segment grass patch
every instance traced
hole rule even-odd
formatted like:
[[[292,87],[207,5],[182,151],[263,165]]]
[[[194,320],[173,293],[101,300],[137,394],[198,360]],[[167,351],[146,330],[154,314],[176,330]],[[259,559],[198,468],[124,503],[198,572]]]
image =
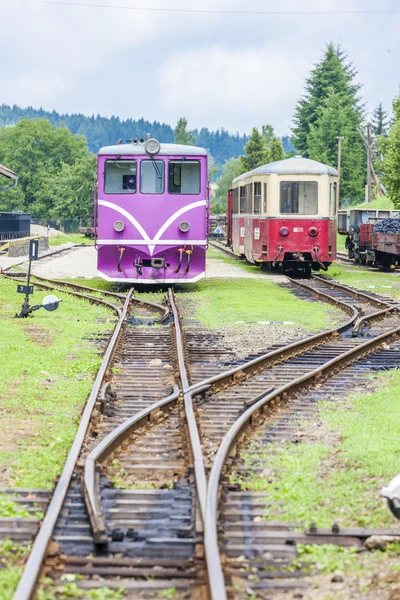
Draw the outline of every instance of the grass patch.
[[[8,483],[18,487],[51,488],[54,480],[60,472],[77,429],[80,411],[90,390],[101,360],[95,346],[85,338],[93,333],[107,332],[111,326],[104,321],[113,314],[108,308],[91,304],[61,292],[56,293],[64,299],[57,312],[38,311],[33,318],[21,319],[12,318],[20,308],[21,298],[16,292],[16,283],[0,278],[0,334],[2,339],[7,341],[2,350],[2,367],[0,375],[0,428],[3,433],[0,443],[0,464],[7,467]],[[39,303],[48,292],[35,292],[31,303]]]
[[[337,234],[337,251],[340,252],[345,252],[347,253],[345,246],[346,237],[348,236]],[[332,268],[331,266],[329,269],[329,273],[331,272]]]
[[[377,568],[386,566],[388,559],[399,556],[400,552],[400,547],[399,543],[393,543],[388,545],[387,549],[384,553],[379,551],[370,553],[359,554],[356,548],[347,548],[329,544],[317,545],[295,545],[299,556],[292,563],[290,570],[302,569],[307,572],[316,569],[319,573],[328,574],[337,571],[345,572],[347,574],[359,574],[367,568],[370,572],[371,567]],[[396,569],[400,569],[400,561],[391,565],[391,570]]]
[[[349,207],[345,207],[343,208],[360,209],[370,209],[374,210],[377,209],[381,209],[394,210],[395,207],[392,201],[386,196],[380,198],[376,198],[369,203],[363,202],[357,205]]]
[[[22,571],[25,559],[30,550],[30,547],[21,545],[8,539],[0,540],[0,600],[9,600],[12,598],[18,584]]]
[[[313,522],[319,527],[331,527],[335,521],[341,526],[380,527],[393,527],[398,523],[388,509],[385,500],[380,497],[380,488],[399,472],[400,450],[397,441],[400,435],[400,403],[394,400],[400,396],[400,371],[393,371],[388,374],[378,376],[376,382],[377,392],[352,394],[345,402],[319,403],[321,427],[317,429],[319,438],[315,439],[315,427],[313,423],[305,424],[304,441],[298,444],[288,443],[266,447],[257,442],[251,443],[252,456],[255,450],[265,471],[260,475],[252,474],[250,457],[246,458],[250,469],[243,479],[232,474],[232,482],[240,482],[242,489],[266,491],[266,520],[277,518],[268,512],[268,501],[284,501],[282,520],[298,522],[304,527]]]
[[[370,271],[366,272],[365,268],[353,266],[345,266],[334,264],[329,270],[328,276],[333,278],[339,282],[369,292],[387,295],[395,298],[400,295],[400,277],[391,273],[377,272]]]
[[[49,236],[49,247],[57,246],[71,242],[77,244],[93,245],[94,243],[93,238],[88,238],[81,234],[75,233],[77,234],[69,234],[53,236]]]
[[[62,580],[66,581],[66,584],[56,586],[51,578],[46,578],[42,580],[40,589],[37,594],[37,600],[68,600],[72,599],[87,600],[121,600],[124,596],[124,589],[122,586],[114,590],[106,587],[96,588],[89,590],[80,588],[76,582],[84,578],[79,574],[68,573],[61,576]]]
[[[195,318],[211,329],[219,329],[225,326],[250,326],[259,322],[271,321],[281,323],[293,323],[288,326],[301,326],[311,331],[315,331],[332,326],[339,318],[343,319],[343,314],[331,306],[320,303],[304,301],[297,298],[289,291],[266,279],[240,279],[227,280],[218,279],[203,280],[192,286],[188,292],[176,294],[194,302]]]

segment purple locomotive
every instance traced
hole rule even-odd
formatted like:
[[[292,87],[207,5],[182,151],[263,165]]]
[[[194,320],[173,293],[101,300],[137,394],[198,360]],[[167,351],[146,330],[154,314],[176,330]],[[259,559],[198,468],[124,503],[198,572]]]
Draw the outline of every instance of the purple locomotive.
[[[146,140],[132,140],[127,143],[101,148],[98,155],[98,182],[95,194],[95,220],[98,224],[95,233],[96,246],[98,251],[98,272],[105,280],[131,283],[159,283],[196,282],[205,275],[205,261],[209,215],[209,189],[207,177],[207,155],[204,149],[192,146],[173,144],[161,144],[155,139],[148,136]]]

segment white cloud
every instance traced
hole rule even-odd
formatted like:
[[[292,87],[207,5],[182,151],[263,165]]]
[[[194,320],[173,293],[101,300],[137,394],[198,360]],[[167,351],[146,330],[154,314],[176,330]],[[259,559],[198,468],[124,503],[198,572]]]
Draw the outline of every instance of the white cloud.
[[[164,108],[176,119],[183,115],[188,116],[191,126],[201,127],[205,123],[214,129],[222,125],[229,130],[248,130],[255,125],[259,126],[272,121],[281,129],[286,125],[287,115],[293,106],[293,88],[300,88],[309,65],[302,57],[293,53],[283,53],[276,47],[265,44],[245,49],[228,48],[221,45],[191,51],[184,54],[175,54],[160,66],[158,77],[159,92],[163,98]]]

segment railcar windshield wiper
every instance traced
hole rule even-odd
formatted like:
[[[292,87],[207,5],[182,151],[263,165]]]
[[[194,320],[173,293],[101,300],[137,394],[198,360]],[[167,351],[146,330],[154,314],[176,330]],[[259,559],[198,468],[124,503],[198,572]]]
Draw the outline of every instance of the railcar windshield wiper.
[[[170,176],[173,177],[175,172],[177,168],[181,166],[184,161],[186,161],[186,156],[182,156],[184,157],[179,161],[175,162],[175,163],[171,172]]]
[[[155,160],[154,156],[150,156],[150,160],[153,165],[154,168],[159,180],[162,180],[163,177],[162,176],[161,170],[159,170],[157,163]]]

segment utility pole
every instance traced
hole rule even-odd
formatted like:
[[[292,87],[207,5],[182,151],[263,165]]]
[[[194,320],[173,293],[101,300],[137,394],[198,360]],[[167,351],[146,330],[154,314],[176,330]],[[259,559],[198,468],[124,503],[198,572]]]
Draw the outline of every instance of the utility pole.
[[[342,142],[344,138],[340,136],[337,137],[338,143],[338,177],[337,196],[336,207],[336,211],[338,211],[340,206],[340,195],[341,173],[341,164],[342,146]]]
[[[372,199],[372,183],[371,178],[372,168],[371,145],[371,124],[372,123],[368,122],[367,127],[367,194],[366,203],[370,203]]]

